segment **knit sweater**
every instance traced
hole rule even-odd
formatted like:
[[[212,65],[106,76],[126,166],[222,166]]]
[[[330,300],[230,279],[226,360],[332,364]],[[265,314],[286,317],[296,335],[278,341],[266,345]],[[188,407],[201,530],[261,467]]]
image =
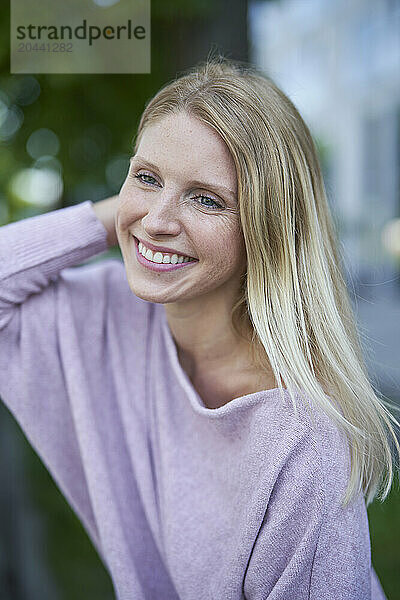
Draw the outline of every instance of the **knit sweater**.
[[[299,395],[295,412],[287,390],[273,389],[247,394],[213,410],[206,407],[180,363],[163,305],[136,298],[129,287],[124,265],[118,258],[92,259],[107,249],[106,230],[95,215],[91,200],[0,227],[0,395],[82,524],[109,573],[119,600],[382,600],[386,599],[371,563],[370,538],[365,501],[361,494],[344,509],[341,504],[350,469],[350,455],[344,436],[322,411],[314,409],[315,427]]]

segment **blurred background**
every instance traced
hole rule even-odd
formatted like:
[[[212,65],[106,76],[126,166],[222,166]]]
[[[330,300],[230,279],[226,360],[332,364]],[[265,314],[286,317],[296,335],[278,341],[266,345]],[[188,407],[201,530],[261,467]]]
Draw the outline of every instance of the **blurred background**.
[[[212,49],[230,58],[252,62],[273,79],[296,105],[314,135],[323,169],[328,197],[339,233],[349,290],[355,310],[371,380],[379,395],[400,404],[400,0],[151,0],[151,74],[126,75],[10,74],[9,37],[9,6],[0,4],[0,225],[88,200],[96,201],[118,193],[127,172],[136,128],[146,102],[162,85],[207,56]],[[6,600],[113,600],[111,580],[81,525],[8,410],[0,402],[0,598]],[[368,509],[373,564],[389,600],[400,599],[400,494],[398,481],[385,503],[374,502]],[[112,248],[99,259],[121,255],[118,248]]]

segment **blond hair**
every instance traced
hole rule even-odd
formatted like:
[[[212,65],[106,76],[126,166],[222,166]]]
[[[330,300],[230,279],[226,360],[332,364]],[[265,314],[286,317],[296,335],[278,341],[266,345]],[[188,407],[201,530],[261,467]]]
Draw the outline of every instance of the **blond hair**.
[[[253,361],[262,371],[272,369],[282,395],[284,382],[296,412],[295,390],[304,392],[305,405],[310,401],[330,416],[348,437],[351,461],[351,472],[343,503],[347,504],[362,490],[367,506],[377,497],[383,502],[390,491],[400,447],[391,423],[400,426],[389,410],[396,408],[387,401],[379,398],[368,378],[354,317],[342,271],[342,260],[334,224],[327,199],[318,158],[310,131],[293,104],[269,77],[248,64],[231,60],[219,55],[202,62],[162,87],[146,106],[139,123],[135,144],[135,153],[145,128],[165,116],[182,111],[194,116],[217,131],[228,147],[236,165],[240,218],[247,254],[247,270],[242,281],[241,293],[232,310],[232,322],[237,332],[252,341]]]

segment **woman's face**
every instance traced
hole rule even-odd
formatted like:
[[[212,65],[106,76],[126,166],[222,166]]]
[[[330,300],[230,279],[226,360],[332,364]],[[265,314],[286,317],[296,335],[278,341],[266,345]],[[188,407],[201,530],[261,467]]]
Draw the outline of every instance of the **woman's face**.
[[[225,300],[235,299],[239,288],[240,278],[246,267],[246,256],[237,203],[237,185],[235,165],[226,144],[213,129],[191,115],[182,112],[164,117],[144,130],[136,153],[131,159],[129,172],[120,192],[116,220],[116,229],[130,287],[136,296],[148,301],[160,303],[184,302],[198,298],[202,301],[212,299],[214,294],[222,294]],[[172,270],[157,271],[157,263],[144,263],[138,259],[135,238],[158,247],[168,248],[175,253],[197,259]],[[164,252],[162,257],[163,265],[167,259]]]

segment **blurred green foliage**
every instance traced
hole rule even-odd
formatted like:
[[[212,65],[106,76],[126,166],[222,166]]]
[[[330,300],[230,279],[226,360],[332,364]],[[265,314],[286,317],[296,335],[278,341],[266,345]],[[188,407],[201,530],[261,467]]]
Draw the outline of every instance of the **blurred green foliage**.
[[[400,600],[400,491],[398,478],[396,478],[391,491],[384,503],[376,501],[371,504],[367,510],[370,527],[372,561],[376,572],[379,578],[388,600]]]
[[[246,1],[231,2],[230,22],[223,11],[229,3],[225,0],[217,4],[209,0],[151,0],[151,74],[10,74],[9,41],[9,4],[0,4],[0,32],[2,41],[0,48],[0,225],[26,217],[91,199],[95,201],[117,193],[125,177],[139,119],[147,101],[166,82],[194,63],[205,58],[210,49],[219,50],[229,55],[231,49],[214,43],[212,26],[221,26],[221,35],[228,29],[232,38],[232,48],[239,48],[233,58],[244,59],[247,52],[245,20],[235,32],[234,14],[238,14],[237,19],[246,14]],[[63,192],[55,205],[44,203],[45,193],[36,203],[24,201],[15,184],[15,177],[22,174],[24,169],[40,168],[37,158],[31,155],[28,149],[32,135],[43,130],[59,140],[59,148],[53,155],[53,161],[42,157],[47,166],[60,173]],[[47,146],[42,143],[44,153]],[[33,185],[38,188],[35,178]]]

